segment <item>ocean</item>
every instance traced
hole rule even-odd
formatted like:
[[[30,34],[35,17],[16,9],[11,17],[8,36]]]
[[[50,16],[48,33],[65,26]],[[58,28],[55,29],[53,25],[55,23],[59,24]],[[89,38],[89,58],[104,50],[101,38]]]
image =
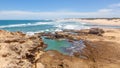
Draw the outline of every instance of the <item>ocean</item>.
[[[104,25],[89,24],[84,22],[80,22],[68,20],[0,20],[0,29],[2,30],[6,30],[14,32],[16,31],[20,31],[28,34],[32,34],[38,32],[48,32],[61,31],[65,29],[73,29],[77,30],[82,29],[86,29],[94,27],[98,27],[113,28],[120,28],[120,26],[104,26],[106,25],[102,26]]]
[[[49,32],[60,31],[64,29],[77,29],[86,28],[89,26],[84,26],[84,23],[73,22],[69,21],[63,21],[49,20],[0,20],[0,29],[4,30],[13,31],[11,32],[20,31],[28,34],[32,34],[38,32]]]

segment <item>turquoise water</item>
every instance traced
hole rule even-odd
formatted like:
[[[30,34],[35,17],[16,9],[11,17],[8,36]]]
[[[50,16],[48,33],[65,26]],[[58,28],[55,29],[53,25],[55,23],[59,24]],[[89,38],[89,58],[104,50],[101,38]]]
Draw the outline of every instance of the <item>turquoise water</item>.
[[[67,52],[66,53],[65,48],[69,48],[71,46],[71,42],[70,44],[67,40],[64,39],[58,40],[53,39],[55,40],[51,39],[47,39],[43,38],[44,43],[48,45],[48,47],[44,50],[56,50],[64,54],[69,54],[69,52]]]
[[[43,39],[44,43],[48,45],[48,46],[45,50],[45,51],[50,50],[55,50],[65,55],[68,55],[73,56],[74,52],[78,52],[81,53],[82,51],[86,46],[84,44],[83,40],[77,40],[72,42],[68,42],[68,40],[64,39],[58,39],[60,40],[56,39],[46,39],[45,37],[41,38]]]

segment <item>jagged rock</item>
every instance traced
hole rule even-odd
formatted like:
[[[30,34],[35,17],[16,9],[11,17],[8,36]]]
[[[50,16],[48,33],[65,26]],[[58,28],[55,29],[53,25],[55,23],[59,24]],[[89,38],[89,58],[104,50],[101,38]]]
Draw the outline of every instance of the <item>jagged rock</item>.
[[[34,68],[33,65],[34,67],[34,62],[36,62],[36,56],[37,52],[39,55],[39,51],[41,51],[46,47],[42,40],[43,39],[41,39],[36,36],[30,36],[26,35],[21,32],[9,32],[1,30],[0,31],[0,68]]]

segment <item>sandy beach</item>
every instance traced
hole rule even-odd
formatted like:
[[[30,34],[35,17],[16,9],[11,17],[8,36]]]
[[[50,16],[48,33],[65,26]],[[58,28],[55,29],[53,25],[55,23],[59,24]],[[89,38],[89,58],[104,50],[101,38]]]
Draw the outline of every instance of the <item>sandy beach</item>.
[[[68,19],[71,20],[79,22],[83,22],[95,24],[102,25],[111,25],[120,26],[120,18],[114,18],[116,19],[112,18],[101,18],[103,19],[97,18],[98,19],[94,18],[81,18],[77,19],[78,18],[74,19]],[[67,19],[66,18],[66,20],[67,20]]]

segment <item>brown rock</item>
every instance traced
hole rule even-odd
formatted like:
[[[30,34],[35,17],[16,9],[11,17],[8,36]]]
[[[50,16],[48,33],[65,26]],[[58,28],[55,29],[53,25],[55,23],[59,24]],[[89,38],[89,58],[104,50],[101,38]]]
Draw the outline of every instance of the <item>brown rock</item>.
[[[45,47],[45,46],[42,40],[40,39],[36,36],[28,36],[24,34],[21,32],[9,32],[1,30],[0,31],[0,68],[34,68],[33,65],[34,67],[34,62],[36,62],[36,54],[39,54],[39,51],[44,49]]]
[[[91,28],[88,33],[91,34],[101,35],[100,36],[105,32],[101,29],[97,28],[96,28]]]
[[[36,68],[45,68],[45,66],[41,63],[36,63]]]

